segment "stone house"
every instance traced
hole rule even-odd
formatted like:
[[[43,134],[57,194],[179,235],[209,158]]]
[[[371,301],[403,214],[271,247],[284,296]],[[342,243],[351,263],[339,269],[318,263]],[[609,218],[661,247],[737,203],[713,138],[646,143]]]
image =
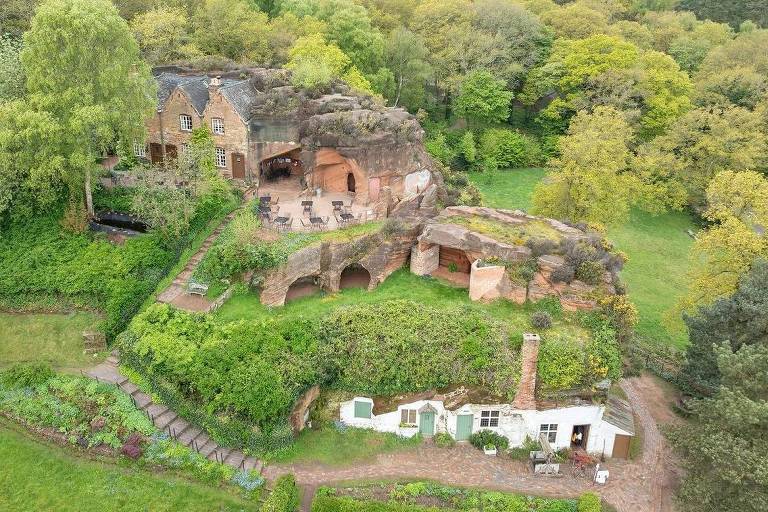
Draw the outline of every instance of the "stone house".
[[[134,143],[134,152],[137,156],[148,159],[154,164],[161,164],[164,160],[175,158],[188,147],[192,130],[202,125],[208,126],[213,136],[215,144],[215,163],[224,177],[250,183],[258,174],[256,170],[265,153],[290,151],[298,146],[288,132],[281,133],[281,140],[264,140],[263,125],[252,115],[252,106],[258,93],[249,80],[194,75],[190,76],[164,72],[155,77],[158,83],[158,107],[156,113],[147,123],[147,139],[145,144]],[[267,135],[276,136],[274,130]]]
[[[490,430],[506,437],[511,447],[521,446],[527,438],[538,439],[540,434],[545,434],[553,449],[580,447],[594,455],[618,458],[628,458],[630,441],[635,432],[632,411],[628,403],[616,397],[609,397],[604,404],[575,400],[567,405],[538,402],[535,397],[535,377],[539,340],[538,335],[526,334],[524,338],[522,376],[515,398],[512,402],[475,386],[454,386],[450,388],[394,397],[373,397],[359,396],[341,403],[339,415],[341,421],[347,425],[410,437],[419,433],[428,437],[441,432],[447,433],[459,441],[466,441],[474,433],[481,430]],[[581,433],[580,439],[574,442],[574,435]]]

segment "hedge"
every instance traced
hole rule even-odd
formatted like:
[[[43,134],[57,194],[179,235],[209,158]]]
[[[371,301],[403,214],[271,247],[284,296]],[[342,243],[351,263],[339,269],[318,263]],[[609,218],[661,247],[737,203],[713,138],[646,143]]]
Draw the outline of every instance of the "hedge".
[[[594,493],[586,492],[579,497],[578,504],[578,512],[601,512],[602,509],[600,497]]]
[[[313,501],[311,511],[314,512],[436,512],[448,510],[434,507],[427,507],[416,505],[388,502],[390,503],[371,501],[361,501],[346,497],[318,496]]]
[[[262,505],[261,512],[294,512],[298,509],[300,501],[299,493],[299,489],[296,485],[295,480],[293,475],[288,474],[280,477],[276,480],[275,485],[271,493]]]

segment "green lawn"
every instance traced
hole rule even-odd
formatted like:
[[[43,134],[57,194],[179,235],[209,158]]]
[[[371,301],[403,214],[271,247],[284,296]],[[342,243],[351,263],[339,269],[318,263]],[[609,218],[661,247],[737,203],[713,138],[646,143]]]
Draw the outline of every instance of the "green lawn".
[[[96,358],[92,355],[83,355],[83,343],[82,332],[94,326],[100,320],[95,314],[84,312],[67,314],[14,314],[0,313],[0,366],[22,361],[47,361],[57,367],[77,367],[91,365]]]
[[[523,168],[525,169],[502,170],[490,173],[469,173],[469,179],[479,188],[483,195],[485,204],[489,206],[508,209],[522,209],[528,211],[531,207],[531,193],[534,187],[545,175],[545,170],[541,168]]]
[[[388,452],[404,450],[418,446],[422,441],[420,437],[406,439],[390,433],[383,433],[362,429],[350,429],[342,433],[329,426],[319,430],[306,430],[299,435],[294,444],[270,456],[270,461],[283,463],[306,462],[316,462],[331,465],[341,465],[370,460],[379,454]]]
[[[172,511],[199,512],[222,511],[257,511],[259,506],[224,491],[190,482],[167,474],[157,476],[141,469],[130,469],[74,457],[61,448],[38,443],[0,423],[0,510],[11,512],[20,511],[91,512],[114,511],[119,512]]]
[[[473,309],[483,311],[506,324],[512,332],[521,332],[531,329],[529,321],[531,313],[537,309],[535,305],[529,304],[521,306],[503,299],[487,304],[470,301],[467,289],[458,288],[432,278],[421,277],[410,273],[406,268],[395,272],[376,289],[370,292],[362,289],[347,289],[335,294],[307,297],[291,302],[284,307],[270,308],[261,305],[257,294],[248,292],[235,295],[213,314],[219,321],[254,320],[262,320],[268,318],[318,318],[341,306],[378,302],[395,299],[406,299],[434,306],[463,304]],[[556,319],[551,330],[547,330],[547,336],[564,335],[570,337],[585,337],[586,333],[574,315],[563,315],[561,319]]]
[[[687,342],[682,323],[670,313],[677,300],[686,292],[687,274],[689,264],[688,253],[693,241],[687,234],[686,229],[696,229],[689,215],[676,212],[655,216],[639,211],[633,211],[627,223],[620,227],[610,229],[608,235],[618,248],[628,254],[629,260],[621,275],[627,285],[630,297],[639,309],[640,319],[637,331],[640,336],[651,342],[683,347]],[[535,185],[544,175],[544,169],[518,169],[485,174],[470,174],[470,180],[479,187],[488,206],[510,209],[529,209],[531,204],[531,195]]]

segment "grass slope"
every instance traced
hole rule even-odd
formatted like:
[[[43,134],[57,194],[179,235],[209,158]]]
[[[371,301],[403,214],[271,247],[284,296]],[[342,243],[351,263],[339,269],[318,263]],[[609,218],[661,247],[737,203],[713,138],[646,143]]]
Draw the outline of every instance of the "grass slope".
[[[640,319],[636,332],[647,341],[683,348],[687,342],[681,320],[669,320],[674,316],[669,313],[677,301],[686,291],[686,276],[689,266],[688,252],[693,242],[685,230],[696,228],[688,214],[674,212],[655,216],[639,211],[633,211],[629,220],[622,226],[610,229],[607,236],[628,255],[629,261],[622,273],[622,278],[627,285],[630,297],[639,309]],[[487,206],[509,209],[530,209],[532,192],[536,184],[545,174],[544,169],[515,169],[486,174],[470,174],[470,180],[475,183],[483,194]]]
[[[83,354],[83,343],[82,332],[95,326],[100,319],[93,313],[83,312],[68,314],[16,314],[0,313],[0,367],[17,362],[34,361],[46,361],[56,367],[76,367],[93,364],[95,356]]]
[[[303,318],[312,319],[321,317],[338,307],[357,304],[372,303],[395,299],[406,299],[437,307],[461,304],[476,310],[480,310],[505,323],[512,333],[530,330],[530,314],[537,310],[536,305],[528,304],[521,306],[506,300],[498,300],[488,304],[474,302],[470,300],[466,289],[455,287],[435,279],[416,276],[404,268],[395,272],[376,289],[370,292],[362,289],[347,289],[333,295],[318,295],[299,299],[279,308],[269,308],[260,304],[258,295],[250,292],[235,295],[213,314],[218,321],[259,320],[270,318]],[[587,333],[578,323],[577,319],[571,315],[564,315],[553,323],[553,328],[547,331],[546,336],[586,337]]]
[[[107,510],[124,512],[165,511],[207,512],[212,511],[257,511],[258,506],[222,491],[167,475],[157,476],[142,470],[123,469],[116,466],[73,457],[58,447],[43,445],[7,428],[0,422],[0,495],[0,510],[11,512],[19,511],[98,512]]]

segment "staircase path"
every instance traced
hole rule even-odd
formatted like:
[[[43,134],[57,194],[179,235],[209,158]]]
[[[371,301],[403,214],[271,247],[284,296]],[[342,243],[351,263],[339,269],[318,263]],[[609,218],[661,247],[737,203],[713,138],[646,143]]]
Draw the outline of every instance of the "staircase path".
[[[182,444],[196,451],[210,460],[220,462],[231,466],[237,469],[261,471],[262,465],[260,461],[253,457],[245,455],[242,451],[218,445],[206,432],[190,424],[179,416],[176,412],[164,405],[155,403],[150,395],[142,392],[139,388],[120,372],[119,365],[118,352],[114,352],[102,363],[88,370],[85,375],[99,381],[113,384],[131,397],[137,408],[144,412],[158,429],[166,432]]]

